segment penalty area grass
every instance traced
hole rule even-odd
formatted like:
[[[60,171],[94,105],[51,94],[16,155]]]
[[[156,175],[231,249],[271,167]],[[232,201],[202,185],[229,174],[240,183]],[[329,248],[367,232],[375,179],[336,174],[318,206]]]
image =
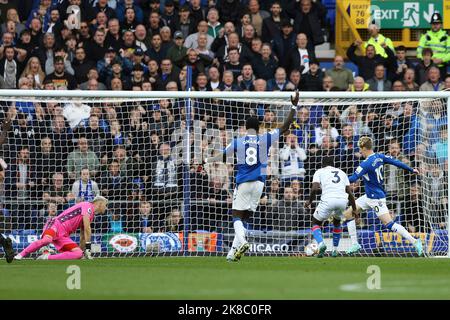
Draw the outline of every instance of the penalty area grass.
[[[148,257],[146,258],[124,258],[66,261],[22,260],[7,264],[3,258],[0,262],[0,299],[180,299],[340,299],[450,299],[450,259],[402,258],[342,258],[252,257],[244,257],[239,263],[227,263],[224,257]],[[81,290],[69,290],[66,285],[71,274],[66,273],[71,265],[79,266]],[[368,267],[374,265],[380,268],[381,289],[367,289],[367,281],[372,274],[368,272]]]

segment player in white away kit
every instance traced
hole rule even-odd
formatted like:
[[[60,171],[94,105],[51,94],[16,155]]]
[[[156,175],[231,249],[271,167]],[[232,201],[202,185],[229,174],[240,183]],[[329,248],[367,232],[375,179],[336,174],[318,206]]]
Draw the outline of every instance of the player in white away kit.
[[[322,258],[327,248],[323,240],[321,230],[322,222],[332,217],[334,226],[333,233],[333,247],[332,256],[336,258],[338,254],[337,250],[342,232],[341,223],[343,219],[343,214],[349,202],[354,211],[356,207],[355,199],[350,189],[350,184],[347,175],[341,170],[334,167],[334,161],[333,157],[327,156],[322,159],[322,168],[316,171],[313,177],[312,186],[309,199],[305,204],[305,208],[310,208],[315,197],[322,190],[320,202],[314,212],[312,220],[312,233],[319,246],[319,252],[318,257]]]
[[[245,229],[242,221],[248,221],[252,213],[256,211],[264,188],[266,177],[267,164],[269,157],[269,150],[273,142],[278,141],[280,135],[288,130],[295,116],[299,99],[299,94],[296,90],[295,97],[291,97],[292,108],[287,118],[282,126],[266,134],[258,135],[260,123],[257,117],[251,117],[246,120],[246,125],[247,133],[244,137],[236,138],[224,149],[223,154],[205,160],[206,163],[217,161],[222,161],[226,162],[227,158],[236,155],[237,168],[236,181],[236,187],[234,193],[232,207],[233,224],[235,232],[235,236],[230,250],[227,256],[227,261],[238,261],[244,253],[248,250],[250,246],[245,237]]]

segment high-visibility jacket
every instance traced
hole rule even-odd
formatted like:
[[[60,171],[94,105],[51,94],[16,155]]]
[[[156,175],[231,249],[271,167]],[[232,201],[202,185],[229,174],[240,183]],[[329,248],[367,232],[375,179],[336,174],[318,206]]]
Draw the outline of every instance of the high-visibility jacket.
[[[423,59],[422,52],[424,48],[428,48],[432,49],[433,53],[433,58],[442,59],[443,63],[437,66],[442,67],[446,62],[450,61],[450,38],[447,34],[447,32],[442,29],[434,33],[432,30],[428,30],[426,33],[421,36],[417,50],[417,56],[419,59]]]
[[[384,36],[380,34],[379,33],[377,39],[370,37],[368,41],[364,43],[364,48],[365,50],[368,45],[373,45],[377,54],[381,55],[383,58],[387,58],[387,54],[385,50],[382,46],[383,43],[387,43],[386,44],[395,54],[395,50],[394,45],[391,39]]]
[[[369,88],[370,87],[369,84],[365,83],[364,82],[364,86],[362,91],[364,92],[365,91],[370,91]],[[354,84],[351,84],[349,87],[352,92],[356,91]]]

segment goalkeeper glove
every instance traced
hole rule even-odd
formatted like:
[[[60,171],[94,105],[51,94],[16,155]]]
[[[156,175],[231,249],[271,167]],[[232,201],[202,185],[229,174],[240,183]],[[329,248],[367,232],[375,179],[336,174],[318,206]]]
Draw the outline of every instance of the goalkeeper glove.
[[[93,259],[91,252],[91,244],[90,242],[86,242],[85,246],[84,255],[85,258],[90,260]]]

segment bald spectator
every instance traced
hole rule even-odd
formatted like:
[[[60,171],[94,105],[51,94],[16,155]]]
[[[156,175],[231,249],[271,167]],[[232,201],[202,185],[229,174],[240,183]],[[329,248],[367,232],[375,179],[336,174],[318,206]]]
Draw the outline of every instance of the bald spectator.
[[[249,0],[248,4],[248,8],[250,15],[252,25],[254,26],[257,34],[261,36],[262,32],[263,20],[270,17],[270,15],[267,11],[263,10],[260,9],[260,5],[258,0]]]
[[[351,70],[345,67],[344,57],[338,55],[334,59],[333,68],[326,70],[325,74],[331,77],[333,81],[335,87],[336,87],[340,90],[347,90],[350,84],[352,84],[354,79],[353,74]]]
[[[302,74],[306,74],[309,70],[309,61],[316,59],[315,52],[308,48],[308,40],[306,34],[302,33],[299,33],[296,38],[296,46],[290,50],[286,58],[285,65],[287,72],[291,72],[294,68],[295,69],[299,70]]]

